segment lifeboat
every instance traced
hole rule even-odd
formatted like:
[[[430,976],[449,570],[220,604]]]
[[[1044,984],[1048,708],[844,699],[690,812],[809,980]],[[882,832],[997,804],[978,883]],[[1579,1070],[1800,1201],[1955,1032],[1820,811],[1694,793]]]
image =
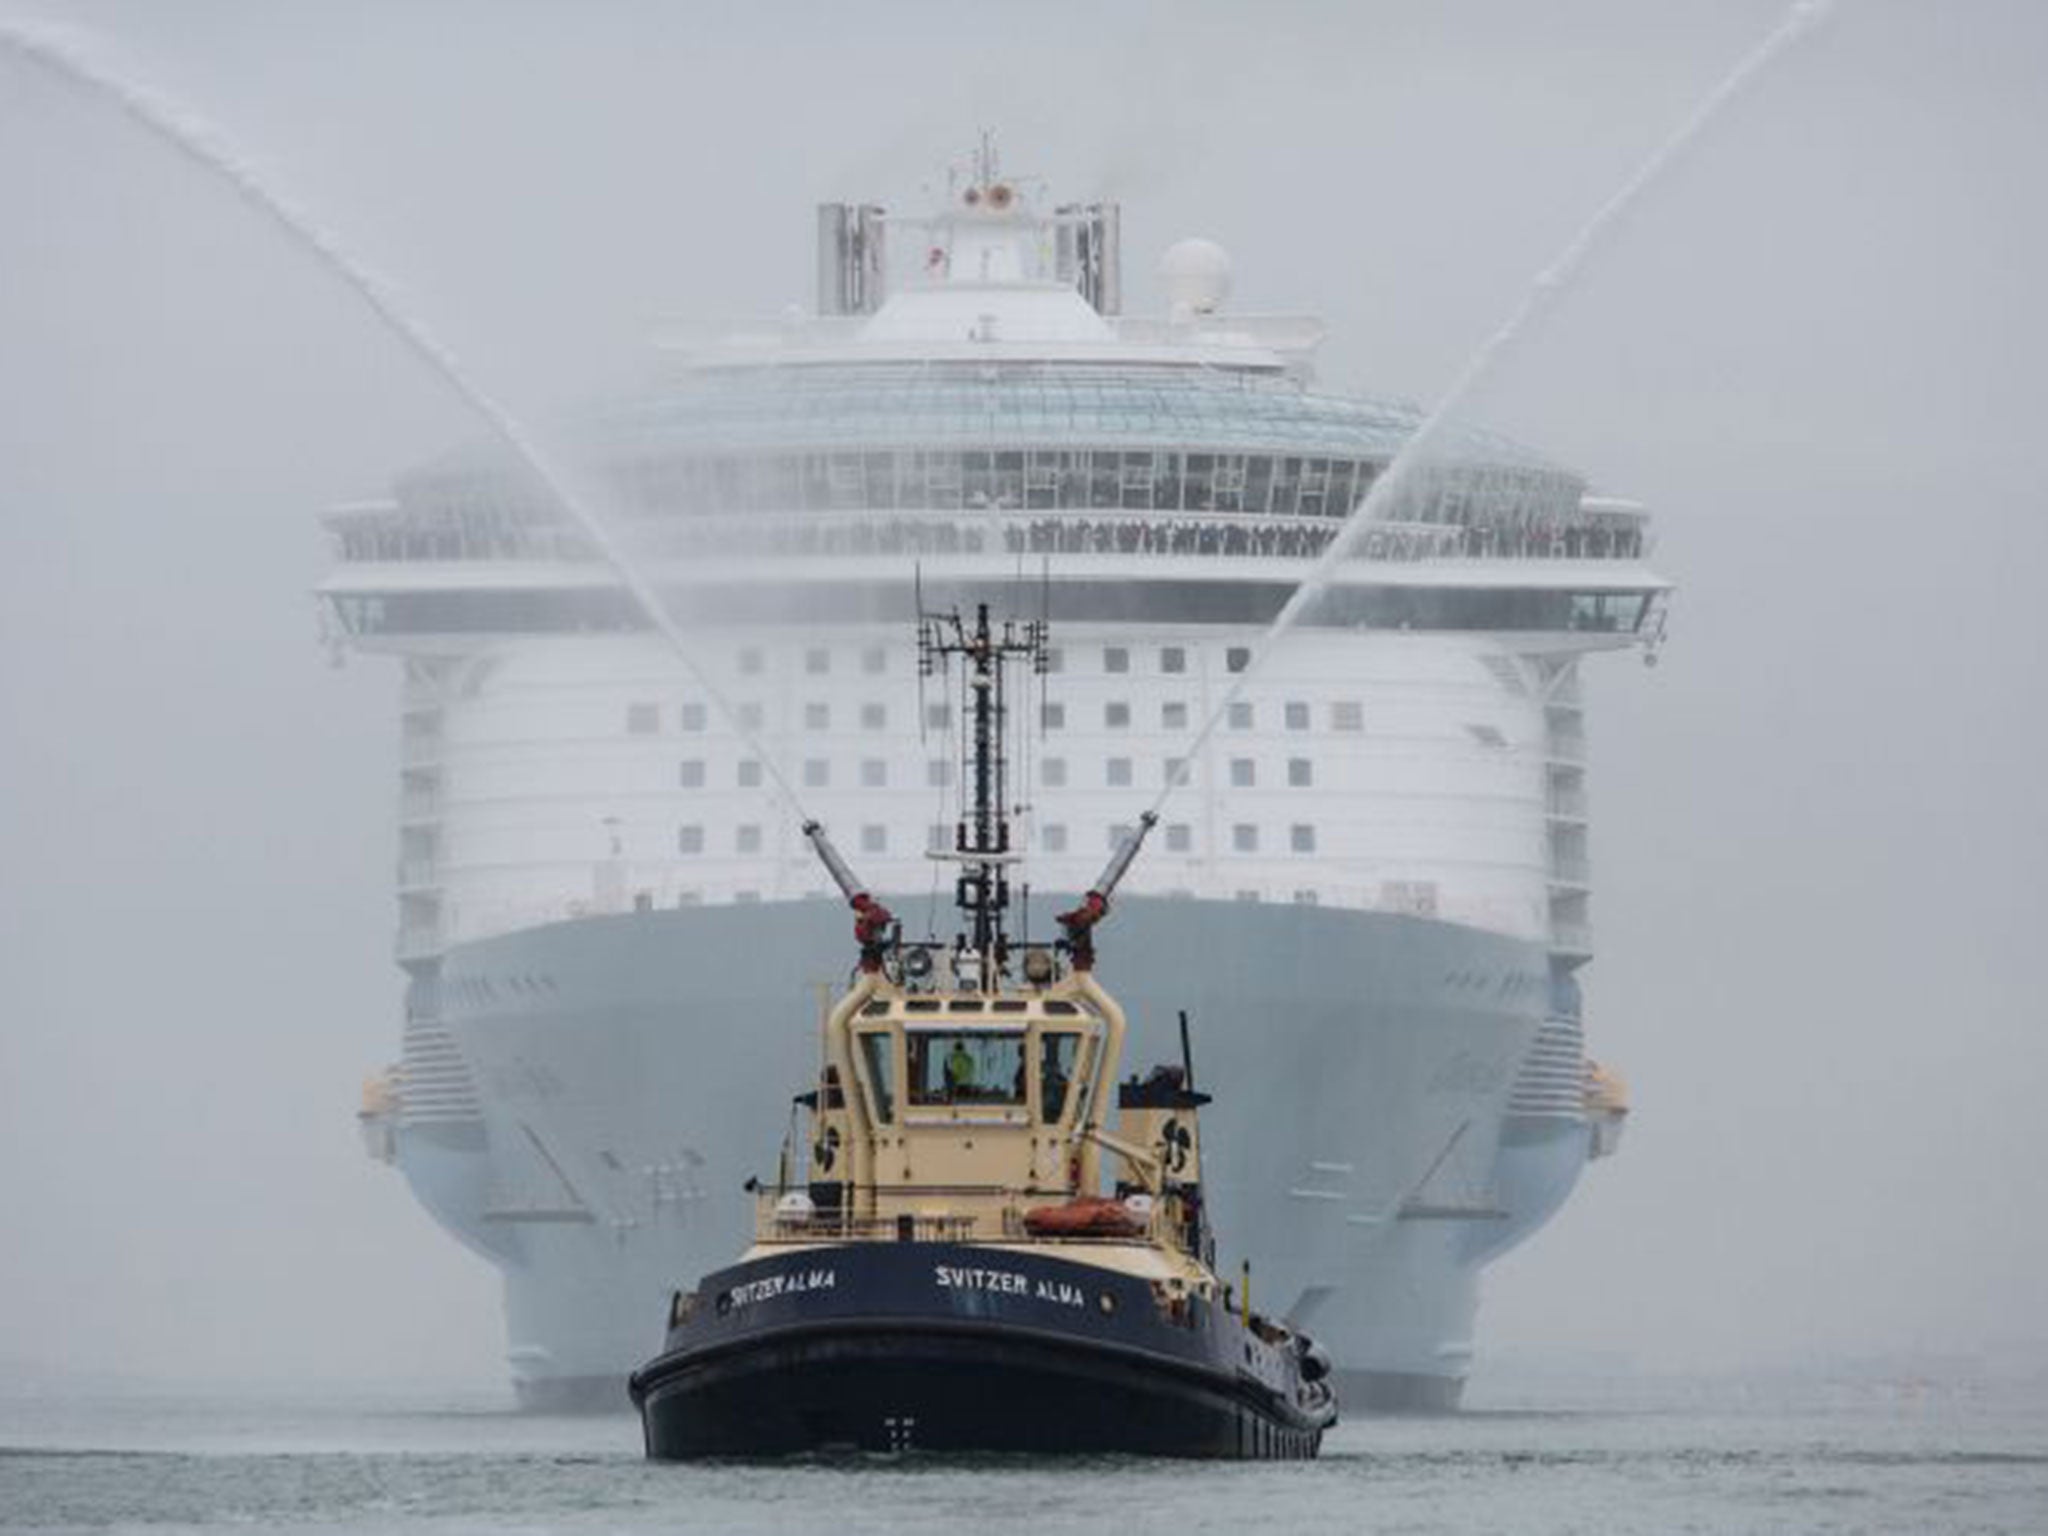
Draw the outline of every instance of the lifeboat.
[[[1036,1237],[1131,1237],[1143,1234],[1148,1224],[1145,1217],[1120,1201],[1100,1196],[1081,1196],[1056,1206],[1036,1207],[1026,1212],[1022,1218],[1026,1233]]]

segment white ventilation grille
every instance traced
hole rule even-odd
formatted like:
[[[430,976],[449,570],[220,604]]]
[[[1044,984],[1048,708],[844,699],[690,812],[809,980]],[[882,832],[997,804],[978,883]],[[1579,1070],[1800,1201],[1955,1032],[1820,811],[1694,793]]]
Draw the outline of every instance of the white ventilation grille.
[[[409,1125],[466,1123],[482,1119],[476,1086],[453,1034],[436,1019],[414,1019],[407,1023],[403,1039],[400,1096],[401,1121]]]
[[[1579,1118],[1583,1117],[1586,1073],[1582,1027],[1575,1020],[1550,1018],[1541,1025],[1521,1066],[1510,1095],[1508,1113],[1512,1115],[1552,1118]]]

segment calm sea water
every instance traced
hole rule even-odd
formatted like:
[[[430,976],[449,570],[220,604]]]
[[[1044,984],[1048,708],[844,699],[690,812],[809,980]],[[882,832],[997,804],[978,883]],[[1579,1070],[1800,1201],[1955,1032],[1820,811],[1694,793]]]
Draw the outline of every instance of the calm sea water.
[[[2048,1533],[2048,1384],[1785,1386],[1666,1382],[1496,1392],[1475,1411],[1445,1419],[1357,1419],[1340,1427],[1316,1464],[1219,1465],[1130,1460],[860,1460],[768,1467],[647,1465],[633,1418],[527,1418],[488,1398],[34,1393],[0,1387],[0,1530],[54,1532],[656,1533],[1034,1531],[1498,1533],[1627,1532]]]

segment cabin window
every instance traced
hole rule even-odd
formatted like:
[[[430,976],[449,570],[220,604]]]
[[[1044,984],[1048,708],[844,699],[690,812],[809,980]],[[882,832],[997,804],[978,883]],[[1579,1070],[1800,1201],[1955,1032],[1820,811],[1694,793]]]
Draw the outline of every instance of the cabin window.
[[[1021,1105],[1024,1101],[1024,1033],[979,1031],[967,1032],[919,1031],[906,1036],[910,1104],[920,1106],[973,1105]]]
[[[894,1108],[894,1056],[890,1034],[885,1031],[865,1031],[859,1035],[865,1074],[877,1120],[883,1123],[892,1123]]]
[[[1040,1037],[1040,1119],[1046,1122],[1054,1122],[1061,1118],[1074,1077],[1080,1035],[1075,1032],[1043,1032]]]

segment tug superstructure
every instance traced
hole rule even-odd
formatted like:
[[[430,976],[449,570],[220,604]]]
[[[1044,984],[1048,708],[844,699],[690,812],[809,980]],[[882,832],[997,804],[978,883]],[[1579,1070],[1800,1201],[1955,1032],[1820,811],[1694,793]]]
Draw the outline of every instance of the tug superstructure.
[[[921,621],[920,650],[926,672],[964,663],[973,807],[955,829],[961,932],[951,941],[904,942],[896,918],[864,888],[815,821],[804,830],[854,910],[860,959],[853,983],[824,1016],[818,1082],[794,1101],[800,1116],[773,1184],[756,1186],[756,1239],[738,1263],[673,1296],[665,1350],[631,1379],[650,1456],[666,1459],[844,1449],[1110,1452],[1275,1458],[1313,1456],[1336,1411],[1327,1352],[1249,1306],[1249,1270],[1235,1287],[1218,1278],[1203,1192],[1199,1108],[1184,1017],[1182,1062],[1119,1081],[1127,1028],[1123,1011],[1094,975],[1094,932],[1155,818],[1142,816],[1051,942],[1012,939],[1004,756],[1006,663],[1043,667],[1043,623],[991,625],[985,604],[970,622],[955,614]]]

